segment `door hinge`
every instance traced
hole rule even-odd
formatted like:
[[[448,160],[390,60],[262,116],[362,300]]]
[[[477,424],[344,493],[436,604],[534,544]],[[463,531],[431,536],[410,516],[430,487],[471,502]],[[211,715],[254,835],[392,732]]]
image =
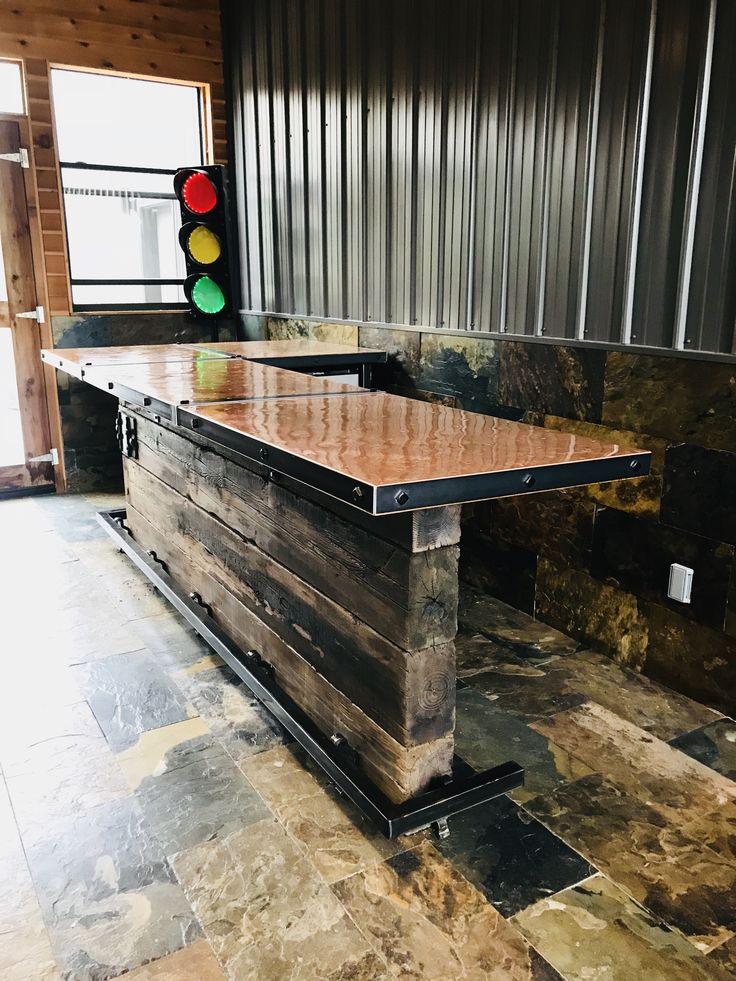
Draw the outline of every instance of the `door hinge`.
[[[39,305],[32,311],[21,312],[16,314],[16,319],[35,319],[40,324],[45,323],[45,312],[43,306]]]
[[[57,448],[51,448],[51,450],[46,454],[30,458],[27,462],[32,463],[50,462],[54,466],[59,466],[59,456]]]
[[[29,160],[28,149],[21,147],[17,152],[0,154],[0,160],[10,162],[18,163],[24,169],[29,169]]]

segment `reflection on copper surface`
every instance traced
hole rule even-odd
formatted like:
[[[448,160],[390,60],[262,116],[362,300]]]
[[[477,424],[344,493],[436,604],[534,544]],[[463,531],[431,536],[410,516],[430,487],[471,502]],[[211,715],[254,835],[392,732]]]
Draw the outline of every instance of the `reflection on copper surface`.
[[[339,399],[294,399],[285,401],[240,403],[205,406],[195,410],[201,416],[360,481],[378,486],[595,460],[641,452],[601,441],[381,393],[367,393]]]
[[[52,359],[62,359],[68,363],[82,367],[100,365],[136,364],[143,363],[190,362],[203,360],[226,359],[226,352],[205,351],[194,346],[171,344],[143,345],[100,347],[90,347],[44,351]]]
[[[301,395],[323,395],[358,391],[354,386],[331,381],[325,378],[233,358],[217,358],[171,363],[152,362],[133,365],[96,366],[88,369],[85,378],[92,384],[105,389],[110,381],[169,404],[208,402],[233,399],[268,399]]]
[[[307,339],[294,339],[296,340],[222,342],[198,345],[201,349],[256,359],[284,357],[302,357],[344,355],[363,355],[382,354],[383,352],[373,349],[341,344],[320,342]]]

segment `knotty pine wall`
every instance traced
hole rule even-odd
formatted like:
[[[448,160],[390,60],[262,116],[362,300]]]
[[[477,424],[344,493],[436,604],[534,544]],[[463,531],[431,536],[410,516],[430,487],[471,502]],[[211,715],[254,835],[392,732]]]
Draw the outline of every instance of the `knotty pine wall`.
[[[227,163],[227,145],[219,5],[218,0],[163,0],[149,3],[138,0],[73,0],[64,7],[49,0],[9,0],[0,4],[0,58],[12,58],[23,62],[29,118],[20,125],[31,150],[31,166],[27,186],[38,300],[47,311],[47,322],[41,329],[43,346],[69,346],[91,344],[162,342],[173,336],[189,337],[185,314],[153,313],[70,318],[71,304],[61,191],[53,122],[49,75],[50,66],[69,66],[138,76],[199,83],[205,86],[206,144],[213,162]],[[119,461],[116,457],[116,474],[109,478],[105,463],[116,450],[109,406],[98,407],[88,392],[78,391],[73,399],[63,385],[58,390],[50,371],[46,383],[53,444],[63,450],[61,466],[56,468],[57,491],[116,486],[120,482]]]
[[[206,84],[211,118],[211,131],[206,134],[214,162],[226,162],[227,148],[219,7],[218,0],[168,0],[144,3],[139,0],[74,0],[64,8],[49,0],[11,0],[0,5],[0,57],[20,59],[24,65],[32,141],[32,153],[38,201],[31,218],[40,225],[46,305],[52,316],[70,313],[70,295],[60,185],[50,97],[49,66],[62,65]]]

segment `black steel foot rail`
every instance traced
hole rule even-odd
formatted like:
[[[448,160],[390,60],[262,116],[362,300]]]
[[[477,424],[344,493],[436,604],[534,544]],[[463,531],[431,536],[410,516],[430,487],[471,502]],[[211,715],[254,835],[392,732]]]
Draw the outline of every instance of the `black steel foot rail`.
[[[122,508],[98,512],[97,519],[116,543],[213,650],[225,661],[256,697],[317,763],[342,794],[349,799],[390,838],[415,832],[433,824],[442,837],[448,833],[447,818],[456,813],[499,796],[523,784],[524,770],[519,764],[509,761],[471,776],[454,779],[401,804],[394,803],[374,785],[359,768],[349,748],[338,733],[329,738],[319,730],[311,719],[275,682],[269,665],[254,651],[244,651],[232,641],[213,619],[196,594],[188,594],[177,585],[153,553],[146,552],[136,543],[125,525],[126,510]]]

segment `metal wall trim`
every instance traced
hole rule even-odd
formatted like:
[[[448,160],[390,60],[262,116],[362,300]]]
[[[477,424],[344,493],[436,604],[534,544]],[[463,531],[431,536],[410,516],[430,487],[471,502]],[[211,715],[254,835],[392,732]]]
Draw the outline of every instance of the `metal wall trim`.
[[[576,336],[583,341],[587,332],[586,322],[589,285],[589,277],[594,195],[596,174],[596,153],[597,149],[603,64],[604,35],[607,0],[601,0],[597,38],[596,67],[594,78],[594,89],[589,126],[588,145],[584,235],[579,308]]]
[[[636,156],[636,171],[634,191],[634,207],[630,229],[625,294],[623,309],[624,313],[621,338],[622,344],[630,344],[632,340],[634,298],[644,177],[644,167],[652,82],[655,37],[656,36],[658,0],[650,0],[650,13],[645,72],[641,97]]]
[[[717,0],[710,0],[708,26],[694,122],[690,165],[689,169],[685,223],[683,233],[683,244],[679,274],[677,302],[675,320],[674,347],[684,351],[688,342],[686,334],[695,234],[697,220],[707,118],[707,111],[710,95],[717,10]]]

